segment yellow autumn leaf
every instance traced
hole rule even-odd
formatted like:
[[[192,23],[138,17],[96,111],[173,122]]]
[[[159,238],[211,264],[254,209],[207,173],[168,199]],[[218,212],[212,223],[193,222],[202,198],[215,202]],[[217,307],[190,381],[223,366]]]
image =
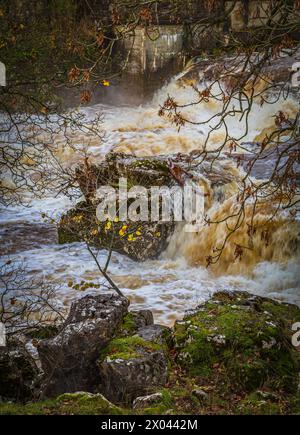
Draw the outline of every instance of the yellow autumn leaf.
[[[107,231],[111,229],[112,225],[111,221],[108,221],[105,225],[105,231]]]
[[[73,217],[72,220],[78,223],[82,221],[83,217],[82,215],[77,215]]]
[[[127,225],[124,225],[119,231],[119,235],[121,236],[125,236],[124,235],[127,229]]]
[[[134,241],[137,239],[132,235],[134,234],[130,234],[127,239],[129,241]]]

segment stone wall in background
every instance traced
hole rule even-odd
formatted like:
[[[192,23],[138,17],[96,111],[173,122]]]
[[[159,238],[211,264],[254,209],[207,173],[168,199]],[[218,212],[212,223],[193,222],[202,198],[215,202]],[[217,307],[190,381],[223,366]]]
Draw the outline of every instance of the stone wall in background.
[[[267,21],[266,11],[270,5],[270,1],[260,0],[227,0],[214,2],[211,11],[207,6],[207,0],[161,0],[148,5],[151,13],[151,19],[142,24],[138,17],[145,5],[137,0],[75,0],[59,0],[52,2],[41,0],[17,0],[13,2],[5,1],[8,15],[17,21],[30,23],[34,24],[40,16],[49,17],[49,24],[59,15],[75,22],[86,21],[90,27],[96,25],[111,32],[121,33],[120,40],[114,48],[114,63],[118,72],[120,65],[120,58],[126,61],[124,72],[121,78],[120,88],[112,85],[110,89],[96,89],[95,94],[96,101],[103,101],[104,97],[108,102],[118,104],[139,104],[156,89],[168,78],[181,70],[189,59],[201,55],[227,43],[229,33],[236,33],[243,36],[247,42],[251,37],[251,29],[259,27]],[[200,19],[208,16],[212,17],[220,17],[219,23],[205,29],[199,23]],[[129,23],[135,24],[132,31],[124,33],[124,26]],[[117,25],[113,19],[114,14],[118,16]],[[231,11],[227,18],[222,19],[222,14],[226,18],[227,11]],[[114,36],[110,32],[108,36]]]
[[[179,67],[184,61],[184,57],[196,55],[202,51],[209,50],[226,43],[226,36],[230,32],[245,33],[245,38],[250,29],[259,27],[266,22],[267,18],[268,1],[257,0],[225,1],[216,13],[223,14],[231,10],[227,20],[204,31],[197,21],[208,14],[202,1],[182,0],[178,8],[177,25],[171,12],[175,8],[170,6],[170,1],[162,2],[157,10],[157,20],[161,23],[157,25],[138,26],[132,32],[127,34],[120,46],[128,57],[127,72],[134,75],[150,72],[156,72],[163,68],[174,59]],[[165,9],[162,8],[165,2]]]
[[[148,70],[156,72],[165,66],[169,61],[178,58],[176,57],[182,53],[184,36],[183,25],[165,25],[146,27],[137,27],[131,34],[127,34],[122,42],[122,45],[125,51],[130,53],[128,61],[128,70],[133,74],[139,74],[144,73]]]

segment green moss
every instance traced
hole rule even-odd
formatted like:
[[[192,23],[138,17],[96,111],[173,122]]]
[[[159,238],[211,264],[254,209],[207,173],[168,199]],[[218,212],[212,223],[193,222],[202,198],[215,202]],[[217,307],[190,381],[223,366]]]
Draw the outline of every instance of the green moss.
[[[134,334],[138,328],[136,323],[135,316],[131,313],[129,312],[124,316],[123,321],[119,329],[118,334],[119,335],[124,336],[122,335],[127,335]]]
[[[277,302],[268,300],[264,300],[261,305],[261,309],[265,312],[269,313],[273,316],[278,319],[283,319],[285,323],[289,323],[291,324],[300,321],[300,311],[298,307],[294,305],[282,303]]]
[[[57,414],[70,415],[116,415],[129,413],[127,411],[112,404],[101,395],[96,395],[80,392],[81,393],[68,394],[64,394],[53,400],[43,401],[44,402],[29,403],[25,405],[10,403],[4,403],[0,404],[0,415],[41,415],[48,414],[53,415]]]
[[[300,397],[298,394],[297,396],[292,398],[290,402],[290,408],[289,412],[294,415],[300,415]]]
[[[265,399],[261,397],[256,393],[252,393],[242,400],[238,405],[236,411],[237,414],[254,415],[279,415],[285,413],[285,404],[281,401],[276,402],[269,399]]]
[[[162,395],[162,397],[150,406],[142,410],[141,411],[140,413],[148,415],[162,415],[171,410],[175,407],[175,404],[172,398],[172,395],[170,390],[166,389],[161,389],[163,390],[159,391]]]
[[[108,357],[112,360],[117,359],[126,359],[135,358],[139,357],[142,353],[149,353],[161,349],[161,346],[158,344],[143,340],[141,337],[137,336],[131,336],[133,337],[116,338],[112,340],[109,344],[102,352],[100,358],[101,359]]]
[[[263,385],[293,393],[297,385],[297,375],[299,368],[299,356],[290,344],[290,330],[287,325],[298,318],[300,311],[297,307],[285,305],[259,298],[253,303],[248,301],[249,295],[243,294],[232,295],[223,292],[216,295],[213,300],[202,306],[195,314],[187,316],[183,322],[176,323],[174,332],[175,345],[178,351],[178,363],[187,369],[190,375],[209,377],[213,375],[215,365],[217,364],[222,375],[222,381],[227,389],[234,387],[237,391],[241,390],[252,391]]]

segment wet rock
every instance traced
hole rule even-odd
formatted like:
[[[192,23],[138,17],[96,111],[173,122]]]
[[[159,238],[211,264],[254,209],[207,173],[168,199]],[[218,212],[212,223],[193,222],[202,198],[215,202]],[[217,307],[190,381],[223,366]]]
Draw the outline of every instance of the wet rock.
[[[1,238],[0,255],[10,255],[15,253],[29,250],[38,249],[46,245],[57,243],[57,232],[55,226],[50,224],[34,222],[18,221],[18,224],[5,221],[5,223],[0,223],[0,236]]]
[[[155,258],[166,249],[169,239],[173,232],[174,226],[174,222],[163,223],[143,221],[141,222],[134,222],[128,221],[117,222],[111,221],[98,223],[96,216],[96,205],[86,202],[81,202],[77,206],[62,217],[58,229],[59,243],[71,243],[85,240],[89,240],[90,244],[99,248],[110,249],[114,251],[127,256],[136,261],[142,261]]]
[[[133,409],[141,409],[146,408],[162,400],[163,396],[162,393],[155,393],[150,395],[139,397],[136,398],[133,403]]]
[[[59,242],[64,243],[84,240],[88,238],[92,244],[98,247],[110,249],[130,257],[138,261],[156,257],[166,248],[169,238],[174,230],[174,224],[172,220],[168,222],[150,221],[149,216],[151,204],[150,193],[151,186],[168,186],[176,184],[169,171],[167,159],[153,158],[138,158],[119,153],[115,154],[111,153],[106,156],[106,160],[98,165],[83,166],[77,169],[77,181],[86,199],[62,217],[58,229]],[[148,200],[148,216],[141,220],[123,220],[113,219],[108,222],[98,222],[96,214],[96,210],[100,201],[96,197],[96,191],[102,186],[110,186],[116,188],[117,211],[121,207],[118,192],[120,178],[127,179],[127,186],[128,190],[134,186],[144,186]],[[127,208],[133,203],[134,199],[129,199]]]
[[[98,188],[104,185],[118,186],[120,177],[126,178],[130,186],[135,185],[141,185],[146,187],[171,185],[172,179],[169,169],[168,160],[168,156],[138,157],[122,153],[108,153],[104,161],[97,165],[83,165],[77,168],[76,175],[79,186],[86,199],[91,201],[95,200],[96,192]]]
[[[41,340],[38,344],[38,351],[42,366],[45,376],[43,390],[43,394],[47,396],[53,396],[65,392],[72,392],[80,390],[93,391],[95,387],[94,383],[96,378],[96,361],[99,356],[100,351],[105,347],[121,323],[129,305],[129,301],[114,294],[105,294],[97,296],[86,296],[72,304],[69,315],[59,334],[48,340]]]
[[[282,154],[281,162],[280,166],[284,167],[284,166],[289,158],[289,152],[293,151],[297,152],[297,145],[292,146],[290,142],[285,143],[287,144],[281,144],[275,147],[270,146],[269,148],[263,151],[259,150],[260,154],[258,159],[253,162],[249,175],[258,179],[266,179],[270,178],[275,171],[279,174],[283,175],[285,169],[279,168],[277,170],[278,162],[278,154]],[[231,153],[231,158],[235,159],[245,170],[245,171],[249,170],[249,162],[251,162],[253,158],[253,154],[241,153]],[[299,186],[300,182],[299,176],[300,172],[300,163],[296,160],[290,165],[297,176],[295,181]],[[289,127],[285,126],[285,130]],[[275,128],[278,130],[280,129],[277,127]],[[250,148],[249,143],[248,144],[248,148]],[[291,127],[292,123],[291,121],[290,125]],[[254,143],[253,147],[254,149],[255,145]],[[261,144],[258,145],[261,147]]]
[[[7,400],[20,401],[29,400],[32,398],[35,386],[39,375],[39,371],[34,360],[27,351],[24,345],[18,341],[8,342],[7,347],[0,347],[0,398]]]
[[[201,81],[208,84],[213,81],[219,80],[231,91],[243,81],[249,72],[249,67],[243,70],[245,59],[243,55],[231,57],[227,55],[223,55],[214,60],[210,58],[203,59],[199,58],[195,58],[187,64],[186,71],[178,80],[178,84],[182,86],[196,85]],[[282,53],[269,64],[265,63],[260,75],[261,79],[261,85],[262,89],[266,89],[270,86],[270,82],[276,84],[289,82],[291,78],[291,72],[299,57],[299,51],[290,55]],[[258,63],[261,59],[258,53],[254,53],[251,58],[251,64]],[[226,72],[230,70],[231,71],[230,78]]]
[[[213,170],[208,158],[205,162],[198,162],[194,160],[194,171],[190,168],[191,156],[187,155],[160,156],[150,157],[137,157],[120,153],[111,153],[106,156],[106,160],[98,165],[87,165],[79,167],[76,174],[78,184],[86,200],[79,203],[61,218],[58,228],[59,243],[70,243],[85,240],[89,240],[91,244],[101,248],[111,249],[138,261],[155,258],[167,247],[170,236],[173,234],[175,226],[173,213],[170,212],[169,220],[162,222],[157,219],[150,219],[153,207],[151,199],[152,187],[183,188],[186,183],[195,188],[202,182],[204,189],[207,189],[207,183],[203,182],[203,174],[210,180],[212,188],[223,185],[234,180],[226,166],[215,162]],[[119,220],[119,209],[125,209],[119,198],[119,178],[127,179],[127,191],[136,186],[142,186],[145,200],[145,216],[139,216],[141,209],[137,207],[134,219]],[[116,212],[117,216],[104,222],[98,220],[96,212],[100,202],[96,193],[99,188],[105,186],[113,187],[116,200]],[[128,192],[127,212],[129,212],[134,200]],[[157,206],[160,217],[163,206],[163,202],[160,196]]]
[[[275,390],[279,389],[292,393],[296,392],[298,375],[300,368],[299,354],[291,344],[291,325],[300,319],[300,309],[296,306],[277,302],[273,300],[252,295],[245,292],[218,292],[210,300],[186,315],[182,321],[176,322],[174,329],[174,339],[177,352],[177,362],[194,376],[200,376],[208,380],[217,375],[219,384],[232,389],[252,392],[258,388],[264,387]]]
[[[164,346],[158,343],[145,340],[136,334],[135,336],[130,337],[113,339],[107,347],[99,361],[99,368],[100,380],[99,390],[111,401],[118,404],[130,404],[137,397],[152,392],[154,387],[166,385],[168,377],[168,361],[166,349]]]

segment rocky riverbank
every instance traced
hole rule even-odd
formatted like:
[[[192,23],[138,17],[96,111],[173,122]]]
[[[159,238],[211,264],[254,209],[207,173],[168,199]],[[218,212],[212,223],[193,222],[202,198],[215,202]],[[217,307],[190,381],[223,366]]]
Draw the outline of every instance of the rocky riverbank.
[[[300,320],[300,309],[293,305],[281,303],[244,292],[218,292],[208,301],[185,315],[183,320],[177,321],[172,329],[154,323],[151,310],[130,311],[128,301],[114,294],[84,297],[73,304],[67,319],[57,330],[51,328],[47,338],[38,338],[38,333],[30,342],[37,350],[38,358],[26,350],[33,347],[15,342],[0,350],[0,377],[1,395],[0,414],[220,414],[292,414],[300,412],[299,378],[300,360],[299,349],[291,345],[292,324]]]

